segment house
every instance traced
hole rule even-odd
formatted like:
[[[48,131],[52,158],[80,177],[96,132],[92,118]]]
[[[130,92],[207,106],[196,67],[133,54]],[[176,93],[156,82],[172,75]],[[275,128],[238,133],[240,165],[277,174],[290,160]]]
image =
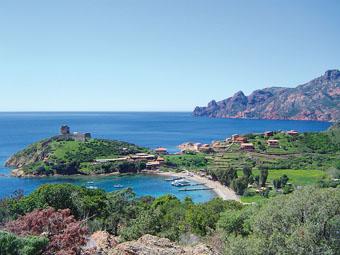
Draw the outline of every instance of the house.
[[[156,158],[155,155],[144,153],[137,153],[135,154],[130,156],[131,159],[139,161],[146,160],[154,160]]]
[[[219,148],[221,144],[221,142],[219,141],[212,141],[211,147],[215,148]]]
[[[273,136],[273,131],[266,131],[265,133],[264,131],[264,136],[267,137]]]
[[[186,142],[186,143],[181,144],[177,147],[183,152],[188,151],[192,151],[194,148],[194,144],[190,142]]]
[[[240,150],[249,151],[254,151],[255,148],[253,144],[251,143],[241,143],[240,147],[242,149]]]
[[[232,142],[232,138],[230,137],[228,137],[228,139],[227,137],[225,141],[228,143]]]
[[[239,137],[239,135],[238,134],[234,134],[231,136],[231,140],[234,141],[235,139]]]
[[[179,149],[183,152],[190,151],[194,152],[198,152],[200,148],[202,145],[201,143],[197,143],[187,142],[188,143],[184,143],[178,146]]]
[[[212,149],[209,144],[201,144],[203,145],[199,148],[199,152],[208,153],[212,151]]]
[[[249,140],[245,137],[240,136],[236,137],[233,141],[233,142],[240,143],[247,143],[248,141]]]
[[[271,140],[267,140],[267,145],[270,147],[275,148],[279,147],[279,140],[273,139],[269,139]]]
[[[156,148],[155,151],[158,155],[159,154],[163,155],[168,153],[166,148],[160,147],[158,148]]]
[[[162,157],[157,157],[156,161],[160,163],[161,164],[163,164],[165,161],[166,160]]]
[[[147,162],[146,165],[146,169],[151,170],[155,170],[159,168],[161,164],[159,161],[149,161],[151,162]]]
[[[299,134],[299,132],[295,130],[294,130],[287,131],[287,134],[293,136],[295,136]]]
[[[203,145],[200,143],[195,143],[194,146],[195,151],[199,151],[199,148]]]

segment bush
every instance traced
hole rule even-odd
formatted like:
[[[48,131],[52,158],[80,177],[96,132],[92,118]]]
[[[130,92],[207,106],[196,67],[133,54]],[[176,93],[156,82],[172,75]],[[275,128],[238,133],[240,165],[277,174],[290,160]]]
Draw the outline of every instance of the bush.
[[[20,237],[8,232],[2,231],[0,231],[0,254],[7,255],[37,255],[42,253],[43,249],[47,246],[48,242],[48,238],[34,236]]]
[[[44,233],[46,234],[50,241],[45,251],[45,254],[79,254],[81,246],[85,244],[86,239],[85,236],[87,233],[87,228],[83,226],[83,222],[75,220],[69,209],[65,209],[56,211],[52,208],[48,208],[46,209],[36,210],[23,216],[16,220],[10,222],[5,225],[6,230],[21,236],[25,236],[34,235],[38,236]],[[37,251],[37,244],[42,244],[46,245],[46,240],[42,241],[39,239],[30,237],[25,239],[26,243],[30,245],[30,247],[25,247],[25,251]],[[36,253],[28,253],[31,254],[38,254]]]

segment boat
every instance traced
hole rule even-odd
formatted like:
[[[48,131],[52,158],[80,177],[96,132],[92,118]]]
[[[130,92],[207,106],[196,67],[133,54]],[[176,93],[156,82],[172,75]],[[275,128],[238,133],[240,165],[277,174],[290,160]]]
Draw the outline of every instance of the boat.
[[[188,181],[183,179],[179,179],[181,180],[176,180],[172,182],[171,181],[171,185],[178,187],[189,186],[192,184]]]
[[[98,187],[94,186],[90,185],[92,186],[88,186],[85,188],[92,189],[98,189]]]
[[[89,181],[86,183],[91,185],[95,183],[92,181]]]
[[[123,188],[123,185],[119,184],[116,184],[112,186],[115,188]]]
[[[173,178],[165,179],[165,181],[173,182],[174,181],[183,179],[183,177],[175,177]]]

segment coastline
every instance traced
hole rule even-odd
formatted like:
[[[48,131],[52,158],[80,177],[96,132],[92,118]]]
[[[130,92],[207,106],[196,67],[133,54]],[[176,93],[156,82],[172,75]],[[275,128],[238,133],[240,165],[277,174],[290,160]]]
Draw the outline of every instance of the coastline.
[[[178,172],[180,173],[172,172],[163,172],[156,170],[150,170],[148,171],[142,171],[141,174],[157,175],[173,177],[181,177],[195,182],[204,184],[205,186],[212,189],[212,191],[216,193],[216,195],[224,200],[231,200],[240,201],[240,199],[233,190],[223,185],[217,181],[210,180],[206,177],[202,177],[192,172],[186,171],[188,172]],[[14,174],[12,169],[11,176],[19,178],[31,178],[48,177],[46,176],[26,175]],[[91,175],[72,175],[75,176],[111,176],[116,175],[118,176],[122,174],[114,172],[114,173],[101,174]],[[52,175],[55,176],[65,176],[63,175]],[[123,174],[123,175],[128,175],[131,173]],[[13,171],[18,170],[17,168]]]
[[[172,172],[168,172],[155,171],[151,172],[145,172],[143,173],[150,174],[160,175],[164,176],[181,177],[200,183],[203,183],[206,187],[210,188],[216,193],[218,197],[222,198],[224,200],[232,200],[239,201],[240,203],[240,199],[233,190],[223,185],[217,181],[209,180],[208,178],[202,177],[192,172],[182,172],[178,173]]]

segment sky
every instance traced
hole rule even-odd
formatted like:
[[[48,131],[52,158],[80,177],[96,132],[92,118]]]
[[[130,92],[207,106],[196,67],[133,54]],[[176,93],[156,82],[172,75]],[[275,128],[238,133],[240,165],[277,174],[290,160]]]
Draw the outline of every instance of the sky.
[[[294,87],[322,75],[327,69],[340,69],[340,1],[336,0],[288,0],[284,1],[274,0],[236,0],[232,1],[224,0],[86,0],[0,0],[0,111],[191,111],[197,105],[206,105],[211,99],[222,100],[241,90],[248,95],[254,90],[270,86]]]

